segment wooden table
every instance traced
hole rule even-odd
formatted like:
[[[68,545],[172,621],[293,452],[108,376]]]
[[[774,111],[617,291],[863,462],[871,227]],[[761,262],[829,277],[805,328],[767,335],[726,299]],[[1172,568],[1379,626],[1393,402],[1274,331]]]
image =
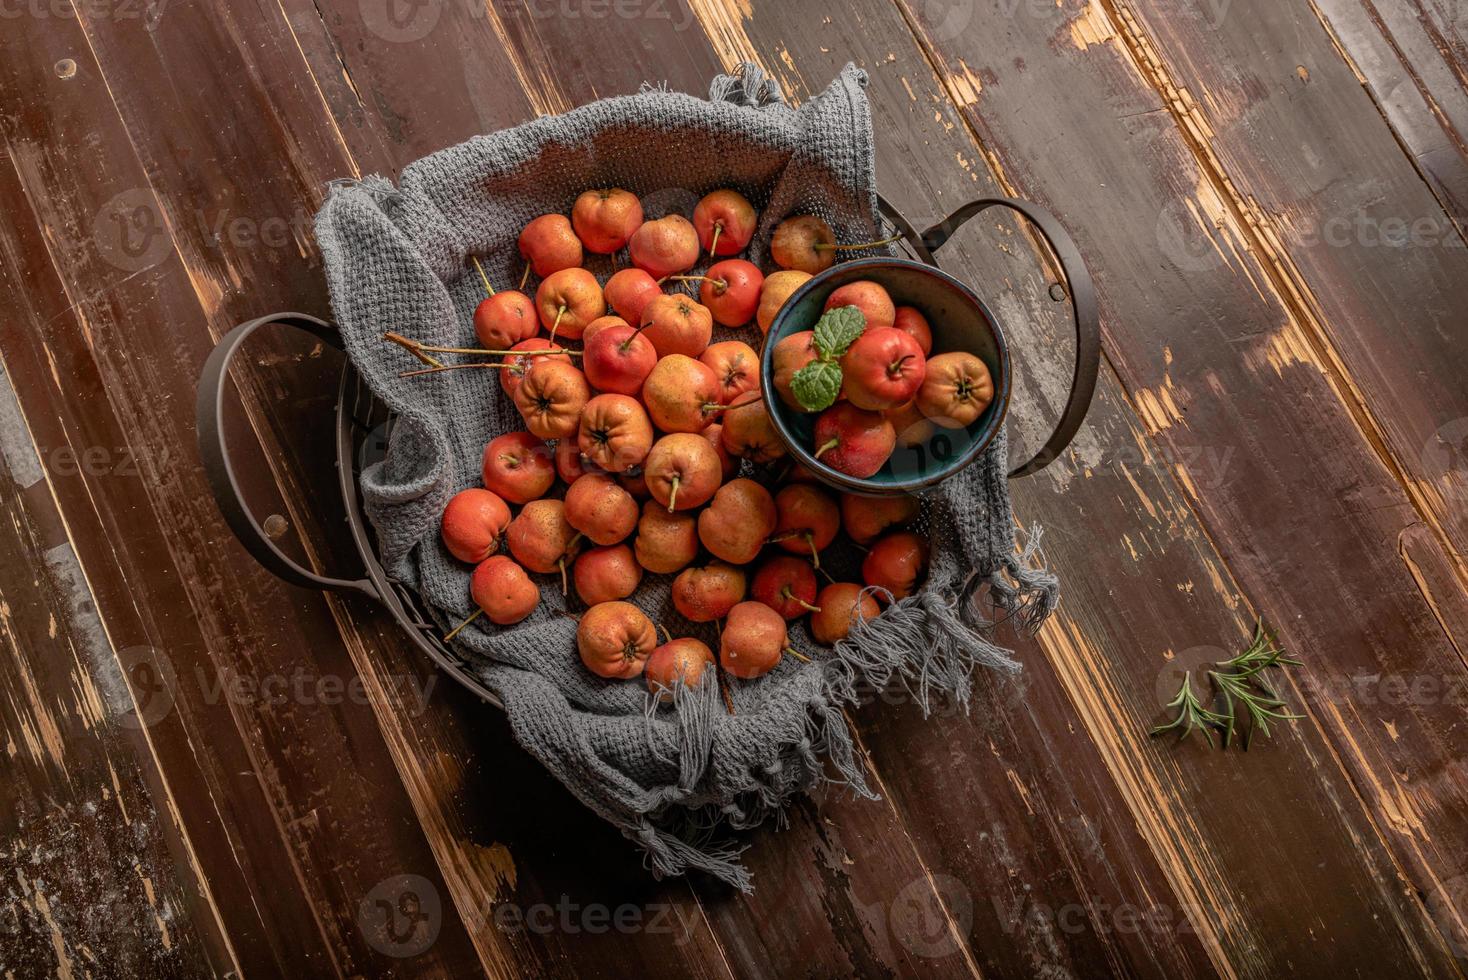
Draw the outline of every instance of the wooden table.
[[[572,0],[334,0],[224,3],[21,0],[1,9],[3,118],[0,478],[0,843],[4,875],[0,967],[6,976],[273,975],[708,976],[1454,976],[1468,956],[1468,769],[1465,765],[1468,495],[1468,255],[1462,230],[1468,191],[1468,16],[1454,0]],[[234,544],[207,491],[194,450],[193,383],[213,342],[237,320],[284,308],[326,314],[328,304],[309,221],[330,178],[383,173],[473,135],[658,81],[692,92],[744,58],[768,68],[792,101],[820,90],[848,59],[870,72],[882,189],[918,222],[995,191],[1042,201],[1071,228],[1099,283],[1107,355],[1093,415],[1066,460],[1014,488],[1020,519],[1046,527],[1045,554],[1066,581],[1063,606],[1035,640],[1014,639],[1027,668],[1016,681],[979,676],[971,715],[874,702],[855,713],[879,803],[830,792],[792,806],[787,829],[750,835],[757,893],[745,899],[702,878],[652,881],[627,843],[584,810],[515,745],[503,717],[436,676],[376,607],[277,584]],[[325,567],[352,554],[333,500],[330,452],[336,356],[280,332],[250,349],[236,433],[255,506],[298,554]],[[989,295],[1020,347],[1017,442],[1032,446],[1053,416],[1069,373],[1066,312],[1028,235],[988,215],[961,234],[948,263]],[[1243,753],[1147,739],[1182,671],[1239,649],[1259,616],[1304,663],[1284,689],[1306,717]]]

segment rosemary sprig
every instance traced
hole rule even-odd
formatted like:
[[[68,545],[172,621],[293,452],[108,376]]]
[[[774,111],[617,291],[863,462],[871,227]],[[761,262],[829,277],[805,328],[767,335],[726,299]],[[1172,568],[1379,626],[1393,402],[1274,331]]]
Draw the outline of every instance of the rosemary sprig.
[[[1206,729],[1210,727],[1223,728],[1226,723],[1231,725],[1232,720],[1205,708],[1193,693],[1191,686],[1191,671],[1185,673],[1182,685],[1177,696],[1165,706],[1177,710],[1177,716],[1170,724],[1154,727],[1150,733],[1154,737],[1176,730],[1179,741],[1196,731],[1203,732],[1211,745],[1211,738]]]
[[[1191,670],[1185,674],[1182,686],[1177,696],[1165,706],[1177,712],[1171,723],[1153,728],[1149,734],[1156,736],[1176,730],[1180,740],[1195,731],[1202,731],[1212,743],[1210,728],[1218,730],[1222,749],[1228,749],[1240,727],[1239,705],[1247,716],[1248,723],[1242,734],[1242,747],[1247,750],[1256,731],[1268,738],[1272,722],[1299,720],[1304,716],[1294,713],[1266,679],[1264,672],[1271,668],[1283,669],[1302,665],[1301,661],[1287,657],[1264,628],[1261,620],[1257,621],[1252,641],[1244,651],[1232,658],[1215,664],[1219,669],[1206,672],[1223,705],[1221,712],[1208,709],[1191,691]]]

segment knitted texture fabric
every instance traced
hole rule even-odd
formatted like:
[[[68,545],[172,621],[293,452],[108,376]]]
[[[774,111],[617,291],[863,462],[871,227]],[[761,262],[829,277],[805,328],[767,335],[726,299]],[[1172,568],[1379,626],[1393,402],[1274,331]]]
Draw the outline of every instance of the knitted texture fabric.
[[[513,288],[524,270],[516,238],[527,222],[544,213],[566,213],[585,188],[620,186],[640,195],[648,220],[676,211],[688,217],[700,196],[721,186],[737,189],[755,204],[761,219],[745,257],[764,268],[772,229],[791,214],[819,213],[845,242],[881,238],[866,74],[848,65],[826,91],[794,109],[782,102],[777,85],[750,64],[733,74],[714,79],[708,100],[652,88],[470,140],[408,166],[396,187],[383,178],[336,182],[316,221],[335,316],[352,362],[395,415],[386,458],[362,473],[361,490],[386,571],[419,594],[424,608],[447,630],[471,614],[470,566],[455,560],[440,543],[439,519],[449,497],[480,482],[482,447],[494,436],[525,427],[492,370],[467,370],[401,378],[417,362],[382,337],[389,330],[441,347],[476,347],[470,317],[484,290],[470,260],[476,256],[494,285]],[[529,619],[508,628],[475,621],[452,641],[504,703],[517,739],[584,803],[644,848],[655,874],[702,869],[746,890],[752,886],[729,831],[754,826],[777,812],[792,795],[832,780],[870,797],[843,710],[864,690],[901,682],[924,707],[936,692],[966,701],[974,665],[1018,669],[1009,654],[988,639],[969,599],[977,585],[1028,625],[1036,625],[1057,601],[1057,581],[1030,561],[1037,535],[1017,554],[1005,472],[1006,442],[1002,432],[981,460],[924,497],[919,525],[933,541],[932,567],[923,590],[857,627],[834,651],[814,644],[803,625],[793,626],[790,645],[812,659],[785,657],[772,673],[753,681],[729,680],[730,714],[710,671],[697,689],[680,688],[672,704],[657,704],[640,681],[601,680],[580,664],[575,639],[578,600],[563,598],[557,577],[538,576],[543,601]],[[684,621],[670,602],[670,576],[648,574],[631,600],[675,635],[697,636],[718,650],[715,628]],[[859,553],[849,545],[821,558],[836,577],[859,581]],[[715,339],[761,340],[752,328],[716,331]],[[588,256],[587,266],[604,281],[613,268],[603,256]],[[744,463],[745,474],[770,484],[773,477]]]

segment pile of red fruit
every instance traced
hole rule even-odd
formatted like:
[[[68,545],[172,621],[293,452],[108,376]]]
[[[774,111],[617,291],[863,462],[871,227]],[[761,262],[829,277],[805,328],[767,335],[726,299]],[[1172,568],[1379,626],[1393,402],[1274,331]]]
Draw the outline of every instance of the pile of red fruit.
[[[623,189],[587,191],[576,200],[571,215],[545,214],[528,223],[519,239],[521,254],[539,281],[534,300],[520,290],[489,291],[472,318],[482,348],[437,348],[389,334],[427,365],[404,375],[474,368],[494,369],[526,427],[490,440],[483,453],[483,488],[464,490],[449,501],[442,518],[442,541],[457,559],[476,564],[470,587],[480,614],[499,625],[520,622],[538,606],[541,590],[530,573],[558,576],[589,608],[581,615],[576,638],[583,663],[599,677],[631,679],[641,675],[663,696],[679,681],[694,686],[716,658],[697,638],[659,638],[650,617],[628,601],[646,572],[674,576],[671,599],[691,623],[721,623],[717,664],[735,678],[761,677],[790,652],[786,624],[808,614],[811,636],[825,646],[844,639],[856,618],[876,616],[881,599],[908,597],[927,569],[928,543],[904,527],[918,516],[916,499],[832,495],[802,467],[790,466],[777,493],[738,473],[740,458],[766,464],[786,455],[760,392],[759,354],[740,340],[711,344],[713,324],[739,328],[754,320],[766,332],[779,308],[810,275],[832,265],[839,246],[825,221],[809,215],[786,219],[774,232],[771,255],[782,270],[767,276],[739,255],[756,228],[756,209],[735,190],[716,190],[699,201],[691,222],[678,214],[644,222],[640,200]],[[873,418],[890,454],[894,426],[914,413],[938,421],[964,417],[951,403],[968,367],[927,357],[930,333],[918,310],[898,309],[875,283],[852,283],[832,294],[827,309],[855,306],[866,320],[840,359],[844,400],[822,415],[815,428],[821,461],[850,473],[875,472],[886,456],[867,445]],[[865,552],[861,582],[817,582],[821,555],[843,531]],[[805,363],[792,351],[815,336],[808,330],[780,343],[781,397],[791,401],[790,379]],[[586,252],[616,256],[624,247],[631,263],[602,282],[581,265]],[[487,354],[495,360],[445,364],[433,354]],[[715,260],[702,275],[689,275],[705,251]],[[699,282],[697,300],[673,285],[685,281]]]

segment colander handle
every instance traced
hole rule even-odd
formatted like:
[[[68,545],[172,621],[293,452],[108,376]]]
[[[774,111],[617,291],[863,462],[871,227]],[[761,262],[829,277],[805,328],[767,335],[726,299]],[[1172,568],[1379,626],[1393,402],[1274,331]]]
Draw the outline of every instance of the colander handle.
[[[224,388],[231,360],[247,339],[258,329],[269,324],[283,324],[306,332],[338,350],[342,350],[342,341],[334,327],[325,321],[303,314],[286,312],[269,315],[238,325],[223,337],[207,359],[200,378],[196,406],[198,447],[206,476],[220,510],[241,544],[267,570],[286,582],[305,588],[357,592],[376,600],[379,595],[370,581],[323,577],[304,568],[278,548],[247,508],[223,438]]]
[[[963,223],[990,207],[1003,206],[1018,212],[1037,228],[1057,257],[1066,279],[1076,326],[1076,358],[1069,396],[1055,429],[1035,456],[1009,473],[1010,478],[1018,478],[1038,472],[1058,457],[1071,441],[1083,422],[1091,404],[1099,371],[1100,351],[1100,331],[1094,284],[1073,240],[1056,218],[1047,210],[1033,203],[1007,198],[986,198],[969,202],[921,234],[921,241],[928,250],[937,251]]]

